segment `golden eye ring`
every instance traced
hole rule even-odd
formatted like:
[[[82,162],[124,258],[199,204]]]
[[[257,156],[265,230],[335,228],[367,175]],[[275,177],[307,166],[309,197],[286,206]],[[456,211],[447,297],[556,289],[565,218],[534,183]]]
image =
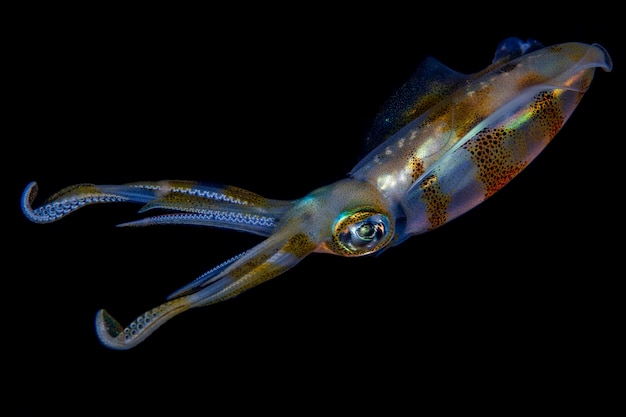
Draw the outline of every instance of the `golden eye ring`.
[[[393,235],[393,225],[388,215],[369,208],[362,208],[357,210],[342,213],[333,226],[333,237],[331,247],[332,251],[343,256],[359,256],[369,254],[377,251],[386,245]]]

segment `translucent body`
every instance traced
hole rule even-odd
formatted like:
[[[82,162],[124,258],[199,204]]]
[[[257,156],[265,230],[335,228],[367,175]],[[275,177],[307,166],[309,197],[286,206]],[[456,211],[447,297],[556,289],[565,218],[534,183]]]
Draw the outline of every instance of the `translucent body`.
[[[267,237],[263,242],[215,267],[170,295],[166,302],[144,313],[125,328],[103,309],[96,313],[96,332],[102,343],[111,349],[127,349],[137,345],[168,320],[186,310],[215,303],[235,296],[292,268],[310,253],[317,252],[349,257],[376,254],[413,236],[432,230],[467,212],[497,192],[528,165],[561,129],[589,87],[597,67],[610,72],[612,64],[606,51],[597,44],[567,43],[544,48],[537,42],[508,38],[498,46],[494,60],[485,70],[469,75],[457,73],[428,57],[415,74],[386,105],[377,118],[367,139],[373,150],[344,178],[292,201],[273,200],[236,187],[202,184],[190,181],[141,182],[118,185],[77,184],[59,191],[37,208],[32,208],[38,186],[32,181],[22,195],[22,210],[28,219],[37,223],[54,222],[85,206],[113,202],[144,204],[140,212],[159,210],[166,213],[126,223],[120,226],[141,226],[173,224],[219,227],[248,232]]]

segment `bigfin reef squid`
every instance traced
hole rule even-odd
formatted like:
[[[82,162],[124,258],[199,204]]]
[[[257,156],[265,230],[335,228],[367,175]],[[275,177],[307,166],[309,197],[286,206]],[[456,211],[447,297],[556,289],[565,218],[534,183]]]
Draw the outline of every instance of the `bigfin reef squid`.
[[[409,237],[432,231],[474,208],[506,185],[540,153],[562,128],[590,86],[596,67],[611,72],[613,62],[601,45],[572,42],[545,47],[534,39],[507,38],[498,45],[492,63],[482,71],[470,74],[455,72],[432,57],[426,58],[409,79],[387,102],[376,117],[366,139],[369,152],[343,179],[317,189],[296,200],[271,199],[237,187],[176,180],[138,182],[116,185],[77,184],[59,191],[36,208],[31,207],[39,190],[36,182],[30,182],[22,193],[21,207],[26,218],[35,223],[54,222],[85,206],[104,203],[142,203],[140,213],[151,211],[159,214],[126,223],[119,226],[182,225],[210,226],[252,233],[265,238],[260,244],[223,262],[171,294],[164,303],[144,313],[124,327],[103,308],[96,313],[95,326],[97,337],[108,348],[121,350],[135,347],[166,322],[184,311],[229,299],[292,268],[308,255],[315,252],[351,257],[377,254],[401,243]]]

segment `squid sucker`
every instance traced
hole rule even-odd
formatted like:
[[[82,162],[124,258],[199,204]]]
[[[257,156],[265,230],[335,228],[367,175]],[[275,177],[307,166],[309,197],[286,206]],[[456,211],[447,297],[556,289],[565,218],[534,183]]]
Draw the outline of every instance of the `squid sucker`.
[[[479,205],[512,180],[548,145],[571,115],[590,86],[597,67],[609,73],[613,65],[607,51],[601,45],[572,42],[545,47],[534,39],[507,38],[497,46],[492,63],[483,70],[472,74],[455,72],[430,56],[425,59],[405,84],[385,103],[376,117],[365,142],[368,151],[346,177],[293,200],[271,199],[237,187],[178,180],[149,181],[112,185],[78,184],[62,189],[36,208],[32,206],[39,190],[35,181],[27,184],[21,198],[21,208],[27,219],[36,223],[52,223],[85,206],[104,203],[140,203],[140,213],[155,213],[118,226],[185,225],[208,226],[252,233],[266,238],[250,249],[225,261],[169,295],[164,303],[142,314],[125,328],[103,308],[96,313],[95,328],[101,344],[112,349],[129,349],[139,344],[163,324],[184,311],[229,299],[292,268],[308,255],[315,252],[351,257],[378,254],[410,237],[436,229]]]

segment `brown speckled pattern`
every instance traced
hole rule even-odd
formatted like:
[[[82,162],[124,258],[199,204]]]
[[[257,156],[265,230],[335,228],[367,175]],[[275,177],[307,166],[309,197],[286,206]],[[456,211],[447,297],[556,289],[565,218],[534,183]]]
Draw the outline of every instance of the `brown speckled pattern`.
[[[257,206],[268,206],[268,200],[264,197],[252,192],[237,187],[231,186],[226,186],[223,190],[224,194],[232,198],[237,201],[237,200]]]
[[[524,117],[529,120],[517,126],[502,128],[486,128],[462,145],[462,148],[470,152],[472,161],[478,166],[477,177],[484,184],[485,192],[485,199],[491,196],[505,185],[527,166],[530,160],[525,157],[529,155],[528,147],[536,148],[538,143],[544,144],[553,138],[565,122],[560,105],[560,96],[551,90],[538,93],[529,107],[528,113]]]
[[[512,134],[511,130],[507,129],[485,129],[462,146],[464,149],[471,153],[473,162],[478,166],[478,179],[484,184],[485,190],[485,199],[492,195],[506,184],[526,166],[526,163],[522,161],[513,161],[512,152],[505,147],[504,143],[507,139],[507,136]]]
[[[289,239],[286,244],[282,249],[284,251],[290,253],[299,258],[306,256],[316,248],[316,244],[304,233],[301,232],[296,234]]]
[[[411,177],[413,183],[425,172],[425,168],[422,159],[418,157],[413,153],[409,158],[408,164],[407,164]]]
[[[422,180],[421,187],[423,191],[422,197],[426,204],[427,208],[428,218],[431,230],[443,225],[447,220],[447,213],[451,198],[449,194],[443,193],[437,178],[434,174]]]
[[[554,91],[544,91],[537,95],[533,103],[534,104],[532,112],[533,120],[536,125],[535,128],[544,131],[543,135],[538,135],[530,136],[544,142],[549,142],[558,132],[564,124],[564,118],[560,105],[561,101],[560,99],[561,95]]]

